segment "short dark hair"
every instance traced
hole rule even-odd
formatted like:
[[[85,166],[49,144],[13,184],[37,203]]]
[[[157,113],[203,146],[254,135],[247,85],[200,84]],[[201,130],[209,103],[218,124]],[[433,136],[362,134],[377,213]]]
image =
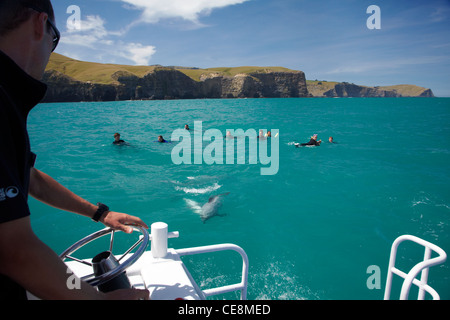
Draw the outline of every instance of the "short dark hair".
[[[33,12],[29,7],[38,8],[49,15],[49,19],[54,21],[55,19],[53,8],[50,0],[0,0],[0,36],[6,35],[6,34],[19,27],[23,23],[28,20]]]

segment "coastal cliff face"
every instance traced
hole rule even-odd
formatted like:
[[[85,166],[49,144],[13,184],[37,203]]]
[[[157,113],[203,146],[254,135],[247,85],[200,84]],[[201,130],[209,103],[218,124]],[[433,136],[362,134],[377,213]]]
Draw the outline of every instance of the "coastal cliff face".
[[[78,61],[53,52],[42,80],[49,86],[44,102],[110,101],[129,100],[195,99],[204,98],[279,98],[302,97],[434,97],[432,90],[412,85],[402,85],[378,87],[368,87],[342,82],[314,81],[306,80],[304,72],[278,67],[246,67],[201,69],[197,68],[152,66],[133,66],[106,64]]]
[[[45,72],[42,81],[46,83],[48,87],[46,95],[43,102],[67,102],[90,101],[107,101],[116,100],[117,94],[117,88],[113,85],[99,84],[95,84],[88,82],[83,82],[77,81],[57,71],[52,70]]]
[[[401,95],[394,91],[385,90],[377,89],[379,88],[367,87],[359,86],[354,84],[344,83],[339,83],[332,89],[325,92],[324,95],[327,97],[400,97]]]
[[[210,96],[217,98],[252,98],[275,97],[305,97],[309,96],[307,89],[305,76],[303,72],[300,71],[296,72],[274,72],[260,73],[238,74],[232,77],[218,74],[210,74],[200,78],[203,88],[203,94]]]
[[[434,97],[433,90],[412,85],[403,85],[376,87],[370,87],[347,83],[347,82],[338,83],[334,82],[318,81],[308,81],[308,91],[315,97]]]
[[[104,84],[78,81],[54,70],[46,70],[43,80],[48,86],[48,92],[43,102],[100,101],[131,100],[160,99],[186,99],[209,98],[252,98],[275,97],[305,97],[309,96],[306,85],[306,81],[304,73],[300,71],[292,72],[276,72],[241,74],[233,76],[226,76],[218,73],[202,76],[198,82],[178,70],[161,67],[154,70],[143,77],[139,77],[126,71],[119,71],[113,74],[114,84]]]

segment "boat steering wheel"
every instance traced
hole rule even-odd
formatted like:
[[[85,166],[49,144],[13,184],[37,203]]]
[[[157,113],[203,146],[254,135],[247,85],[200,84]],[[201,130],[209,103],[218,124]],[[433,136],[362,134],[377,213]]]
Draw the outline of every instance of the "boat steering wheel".
[[[98,286],[114,278],[135,263],[143,254],[149,242],[149,235],[147,230],[142,227],[137,226],[133,226],[133,230],[138,231],[142,234],[139,240],[126,251],[118,261],[120,262],[130,252],[139,245],[138,249],[122,263],[115,268],[99,276],[94,276],[94,273],[81,277],[81,280],[85,281],[93,286]],[[66,259],[70,259],[90,266],[94,265],[90,262],[76,258],[70,255],[85,245],[99,238],[108,234],[111,234],[109,251],[112,252],[114,237],[116,230],[109,228],[105,228],[89,235],[73,244],[59,256],[63,261]]]

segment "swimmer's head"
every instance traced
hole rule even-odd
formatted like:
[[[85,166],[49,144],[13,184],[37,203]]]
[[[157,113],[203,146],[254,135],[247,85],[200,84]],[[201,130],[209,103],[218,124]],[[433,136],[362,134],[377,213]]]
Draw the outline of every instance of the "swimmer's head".
[[[120,140],[120,134],[119,133],[115,133],[114,136],[114,137],[116,141]]]
[[[316,134],[315,133],[312,137],[312,139],[316,140],[318,135]]]

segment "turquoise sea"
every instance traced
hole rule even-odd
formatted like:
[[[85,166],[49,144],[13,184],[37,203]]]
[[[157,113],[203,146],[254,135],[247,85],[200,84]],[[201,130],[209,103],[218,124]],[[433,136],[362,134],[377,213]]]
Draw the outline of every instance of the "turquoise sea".
[[[383,299],[391,243],[400,235],[412,234],[434,243],[450,254],[450,98],[385,98],[301,99],[257,99],[138,101],[40,104],[30,113],[28,126],[32,149],[38,155],[36,167],[50,175],[76,193],[94,203],[101,201],[114,210],[140,216],[148,225],[161,220],[169,224],[169,231],[180,231],[180,238],[169,240],[169,247],[180,248],[221,243],[236,243],[247,252],[250,264],[248,299]],[[202,121],[203,130],[218,129],[225,135],[227,129],[279,129],[279,169],[277,175],[260,175],[261,164],[208,165],[204,164],[173,164],[170,153],[177,143],[156,144],[158,134],[169,140],[172,132],[188,123],[193,130],[194,121]],[[75,241],[103,227],[86,218],[57,210],[30,199],[32,224],[36,234],[59,254]],[[237,282],[240,276],[241,264],[239,254],[228,252],[190,257],[184,260],[201,286],[205,288]],[[450,265],[448,261],[443,265],[430,269],[429,284],[445,299],[450,299]],[[217,215],[203,222],[192,205],[206,203],[209,197],[226,192]],[[399,252],[398,266],[411,267],[423,256],[423,249],[405,244]],[[374,265],[379,267],[380,288],[369,289],[366,282],[372,274],[366,270]],[[295,148],[294,142],[307,142],[314,132],[324,141],[320,147]],[[124,146],[111,145],[115,131],[130,145]],[[400,282],[396,280],[391,298],[397,298]],[[215,298],[238,298],[236,293]],[[333,136],[336,144],[328,143],[328,136]]]

